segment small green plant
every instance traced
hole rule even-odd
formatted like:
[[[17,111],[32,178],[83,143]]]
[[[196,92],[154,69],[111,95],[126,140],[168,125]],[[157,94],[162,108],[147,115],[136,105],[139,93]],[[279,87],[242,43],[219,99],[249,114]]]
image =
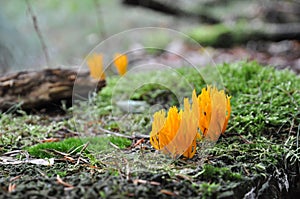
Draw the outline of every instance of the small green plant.
[[[67,175],[67,171],[56,171],[56,174],[60,176],[61,177],[65,177]]]
[[[209,183],[203,182],[203,184],[202,182],[200,186],[200,190],[202,193],[202,198],[209,198],[213,196],[218,190],[219,188],[220,190],[220,185],[216,183]]]
[[[216,182],[218,182],[220,178],[221,179],[224,181],[237,181],[242,179],[242,178],[241,174],[233,172],[228,168],[226,167],[217,167],[207,164],[205,164],[202,171],[200,173],[203,178],[204,179]]]

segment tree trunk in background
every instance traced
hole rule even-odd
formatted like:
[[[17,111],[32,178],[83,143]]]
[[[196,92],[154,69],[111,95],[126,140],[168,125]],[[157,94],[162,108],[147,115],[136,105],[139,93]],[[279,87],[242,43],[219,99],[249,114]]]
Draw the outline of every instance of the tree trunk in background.
[[[214,41],[212,45],[215,46],[228,47],[233,44],[246,42],[250,40],[262,40],[277,41],[289,39],[293,39],[300,40],[300,2],[298,1],[255,0],[251,1],[235,0],[230,1],[226,0],[210,0],[206,1],[200,0],[123,0],[123,4],[138,6],[177,16],[178,17],[193,17],[199,19],[200,33],[207,30],[200,25],[207,24],[216,24],[216,26],[222,25],[227,30],[219,33],[217,27],[215,32],[205,34],[217,34],[218,40]],[[210,43],[201,38],[202,34],[199,36],[193,34],[195,40],[204,45],[211,45]],[[224,45],[224,41],[230,44],[231,45]],[[245,26],[240,26],[243,22]],[[208,29],[214,28],[212,25]]]
[[[258,18],[269,23],[289,23],[300,22],[300,1],[293,1],[261,0],[246,1],[242,0],[205,0],[207,1],[199,0],[123,0],[123,4],[127,5],[138,6],[150,9],[167,14],[174,15],[181,17],[190,17],[188,16],[198,17],[202,23],[214,23],[228,21],[235,21],[239,19],[243,19],[250,20],[254,18]]]
[[[214,23],[219,23],[220,21],[212,16],[210,16],[205,13],[198,12],[194,12],[188,9],[185,9],[186,2],[181,2],[177,0],[123,0],[123,4],[128,5],[135,6],[139,6],[153,10],[167,14],[176,16],[181,17],[193,18],[199,20],[200,22],[207,23],[216,24]]]

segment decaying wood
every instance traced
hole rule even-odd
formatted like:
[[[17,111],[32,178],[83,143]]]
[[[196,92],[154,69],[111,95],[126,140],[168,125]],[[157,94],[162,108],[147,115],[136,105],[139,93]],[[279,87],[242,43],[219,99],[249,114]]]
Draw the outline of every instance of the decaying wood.
[[[76,70],[66,69],[47,69],[39,71],[24,71],[0,77],[0,110],[6,110],[18,104],[24,109],[38,109],[56,104],[61,106],[61,100],[72,101],[73,89],[76,83],[76,95],[84,96],[88,96],[88,93],[92,91],[98,91],[105,86],[105,81],[98,81],[90,77],[88,72],[77,72]]]

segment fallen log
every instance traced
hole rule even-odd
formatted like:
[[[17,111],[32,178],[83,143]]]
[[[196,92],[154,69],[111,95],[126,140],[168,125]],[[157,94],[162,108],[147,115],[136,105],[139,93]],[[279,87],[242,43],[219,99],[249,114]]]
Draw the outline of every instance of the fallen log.
[[[52,105],[61,106],[61,101],[64,100],[71,104],[72,100],[74,85],[76,85],[76,95],[83,96],[88,96],[89,92],[94,91],[98,91],[105,86],[105,80],[101,81],[98,81],[90,77],[88,71],[83,72],[70,69],[45,69],[38,71],[23,71],[0,77],[0,110],[7,110],[17,105],[20,105],[22,109],[26,110],[31,109],[38,110],[42,108],[53,107]]]
[[[183,5],[182,2],[185,2],[184,1],[164,0],[165,1],[159,0],[124,0],[121,2],[125,5],[134,6],[138,6],[146,8],[163,13],[175,16],[182,17],[187,17],[198,20],[205,23],[215,24],[220,22],[221,21],[212,16],[207,13],[194,12],[189,10],[186,10]]]

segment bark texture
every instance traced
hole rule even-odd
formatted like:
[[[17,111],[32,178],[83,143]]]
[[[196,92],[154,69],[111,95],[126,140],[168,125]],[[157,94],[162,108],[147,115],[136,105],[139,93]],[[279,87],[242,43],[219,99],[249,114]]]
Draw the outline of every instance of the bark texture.
[[[49,106],[56,105],[61,105],[61,100],[65,100],[72,103],[73,89],[76,82],[76,95],[84,96],[88,96],[88,93],[92,91],[98,91],[105,86],[105,81],[98,81],[90,77],[88,72],[77,72],[76,70],[66,69],[44,69],[46,70],[34,71],[23,71],[0,77],[0,110],[6,110],[16,105],[20,105],[24,109],[38,109]]]

